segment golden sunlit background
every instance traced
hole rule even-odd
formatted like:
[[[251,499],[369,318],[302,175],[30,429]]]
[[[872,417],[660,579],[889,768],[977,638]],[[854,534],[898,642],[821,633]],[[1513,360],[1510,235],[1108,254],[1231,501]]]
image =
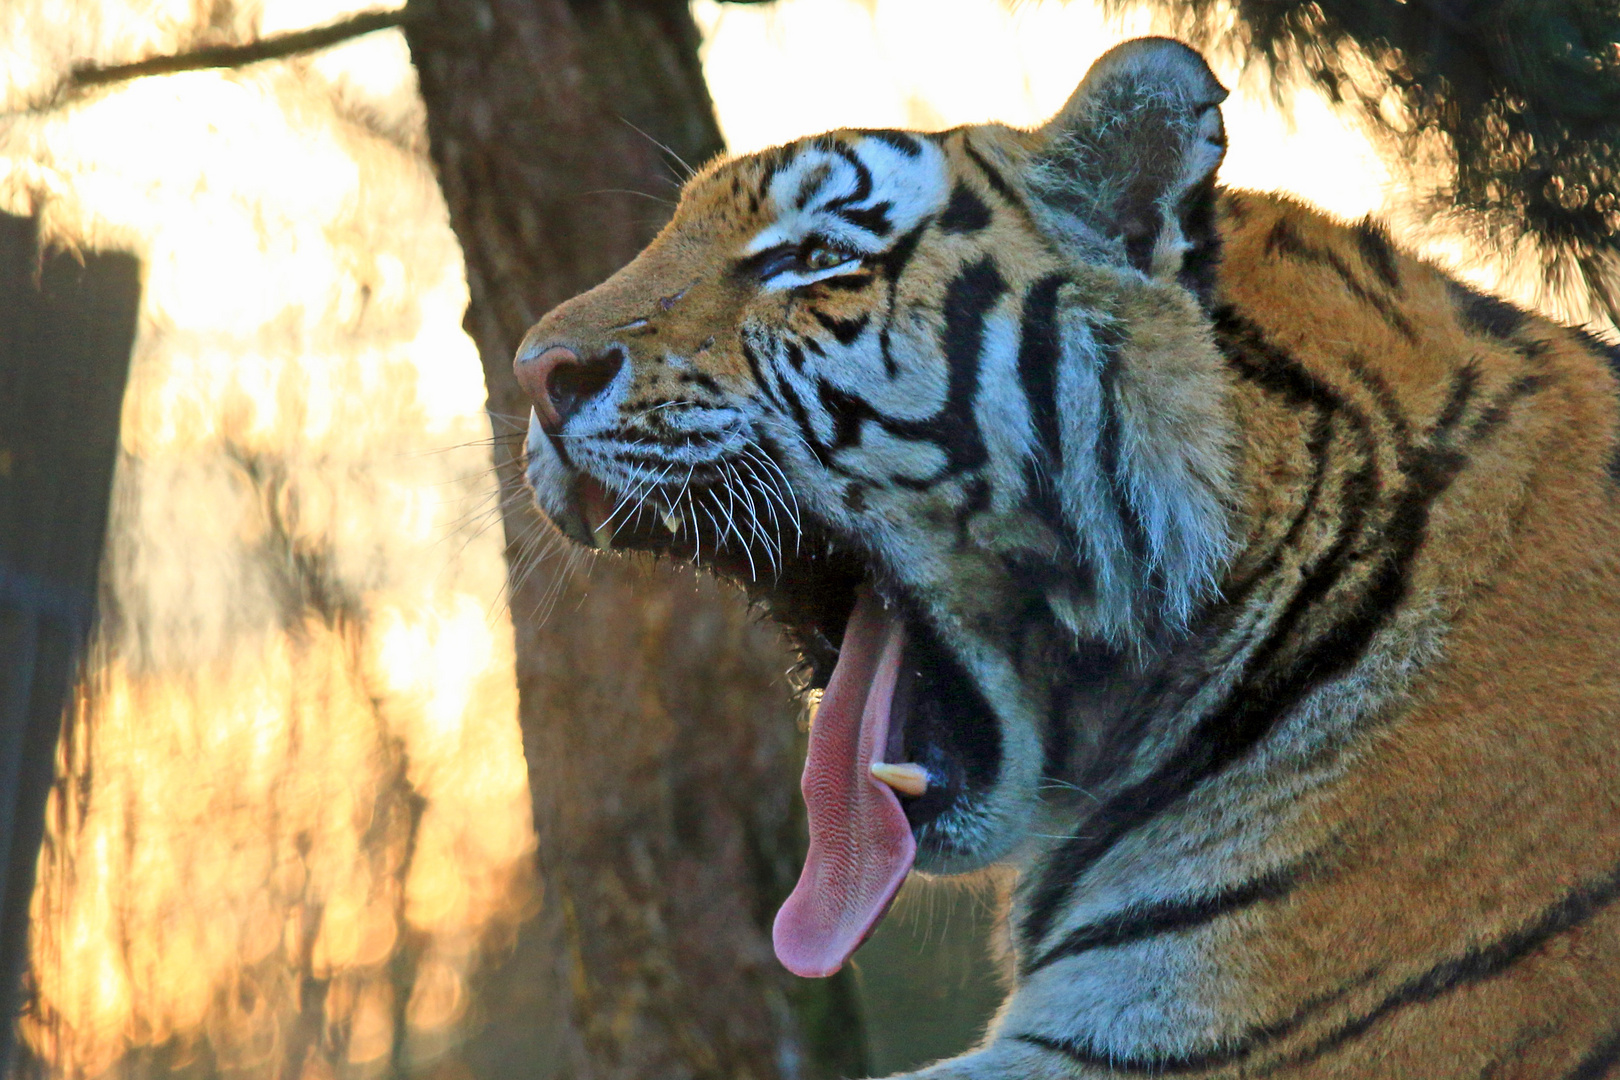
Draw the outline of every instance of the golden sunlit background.
[[[471,1030],[475,969],[542,897],[519,732],[504,560],[479,357],[460,326],[468,295],[460,255],[426,151],[425,116],[402,34],[389,29],[316,54],[239,69],[139,79],[55,107],[28,110],[74,62],[115,63],[179,50],[222,27],[243,39],[327,22],[366,5],[306,0],[7,0],[0,8],[0,210],[39,215],[48,238],[73,247],[122,247],[140,256],[145,276],[112,502],[99,631],[67,723],[34,902],[31,997],[22,1035],[37,1068],[54,1077],[95,1077],[122,1063],[132,1075],[187,1069],[296,1080],[373,1075],[393,1063],[424,1072]],[[976,0],[790,0],[746,8],[694,0],[706,74],[730,149],[748,152],[804,132],[846,125],[936,128],[991,119],[1037,124],[1058,107],[1094,58],[1120,39],[1155,29],[1146,17],[1105,18],[1093,5]],[[1459,262],[1472,253],[1416,230],[1369,141],[1313,90],[1274,100],[1258,79],[1216,63],[1229,87],[1227,183],[1297,192],[1346,217],[1385,211],[1436,255]]]

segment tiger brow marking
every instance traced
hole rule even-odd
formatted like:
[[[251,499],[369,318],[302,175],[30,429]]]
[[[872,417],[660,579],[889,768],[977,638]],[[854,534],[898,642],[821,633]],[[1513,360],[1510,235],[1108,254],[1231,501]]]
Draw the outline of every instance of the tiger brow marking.
[[[793,201],[795,209],[802,211],[825,186],[831,175],[831,168],[824,164],[808,172],[802,179]]]
[[[846,207],[862,202],[871,196],[873,185],[872,171],[853,149],[840,140],[829,140],[830,144],[821,148],[844,159],[855,172],[857,181],[856,190],[851,194],[829,201],[824,208],[836,212],[838,208]]]
[[[916,138],[909,133],[898,129],[865,129],[859,133],[864,136],[886,144],[910,158],[916,158],[922,153],[921,147]]]
[[[1286,217],[1280,217],[1274,225],[1265,242],[1266,254],[1279,254],[1327,267],[1335,273],[1352,295],[1378,313],[1382,319],[1408,341],[1415,344],[1418,340],[1417,331],[1409,319],[1384,297],[1366,288],[1335,251],[1307,244]]]

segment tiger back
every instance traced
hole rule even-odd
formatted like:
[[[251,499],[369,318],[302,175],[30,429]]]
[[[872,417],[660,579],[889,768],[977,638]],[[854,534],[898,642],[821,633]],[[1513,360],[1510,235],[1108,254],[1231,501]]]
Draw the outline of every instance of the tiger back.
[[[1165,39],[1141,39],[1106,53],[1052,123],[1032,133],[990,124],[939,133],[839,131],[707,167],[689,183],[671,223],[632,265],[536,324],[514,366],[535,403],[526,471],[540,507],[576,541],[691,560],[740,584],[801,650],[807,689],[819,694],[803,785],[812,833],[804,873],[773,928],[778,957],[804,976],[833,972],[858,948],[909,871],[955,874],[1002,862],[1018,872],[1006,925],[1014,989],[980,1049],[916,1074],[929,1080],[1143,1075],[1325,1077],[1603,1077],[1620,1061],[1620,392],[1611,349],[1476,291],[1398,249],[1374,221],[1347,226],[1286,198],[1218,189],[1223,91],[1195,52]]]

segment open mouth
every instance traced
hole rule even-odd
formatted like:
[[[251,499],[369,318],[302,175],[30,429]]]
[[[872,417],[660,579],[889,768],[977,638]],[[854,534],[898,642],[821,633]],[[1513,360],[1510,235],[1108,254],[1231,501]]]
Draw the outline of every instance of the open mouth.
[[[995,782],[1001,751],[999,727],[975,682],[944,645],[928,620],[856,541],[802,517],[792,538],[770,544],[758,529],[674,519],[650,502],[628,509],[592,478],[576,474],[572,501],[580,520],[567,530],[602,547],[645,551],[691,562],[737,583],[781,626],[802,657],[804,689],[822,694],[811,728],[802,787],[810,825],[810,848],[799,883],[777,917],[774,936],[778,958],[794,973],[809,977],[829,975],[840,968],[880,921],[919,853],[956,855],[977,796]]]

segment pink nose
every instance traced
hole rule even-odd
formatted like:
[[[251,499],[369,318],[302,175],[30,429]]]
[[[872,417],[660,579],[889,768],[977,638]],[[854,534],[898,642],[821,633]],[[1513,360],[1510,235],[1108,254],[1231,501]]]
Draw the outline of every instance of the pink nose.
[[[570,418],[605,392],[614,381],[626,362],[625,353],[616,346],[610,347],[602,354],[581,358],[575,351],[563,346],[552,346],[531,357],[527,350],[522,350],[514,362],[514,372],[520,385],[533,402],[542,428],[552,434],[557,434]]]
[[[566,418],[553,400],[551,387],[552,377],[559,367],[579,364],[579,358],[573,351],[561,346],[553,346],[533,356],[527,350],[521,351],[514,361],[514,373],[520,386],[533,403],[542,428],[553,433],[559,431]]]

